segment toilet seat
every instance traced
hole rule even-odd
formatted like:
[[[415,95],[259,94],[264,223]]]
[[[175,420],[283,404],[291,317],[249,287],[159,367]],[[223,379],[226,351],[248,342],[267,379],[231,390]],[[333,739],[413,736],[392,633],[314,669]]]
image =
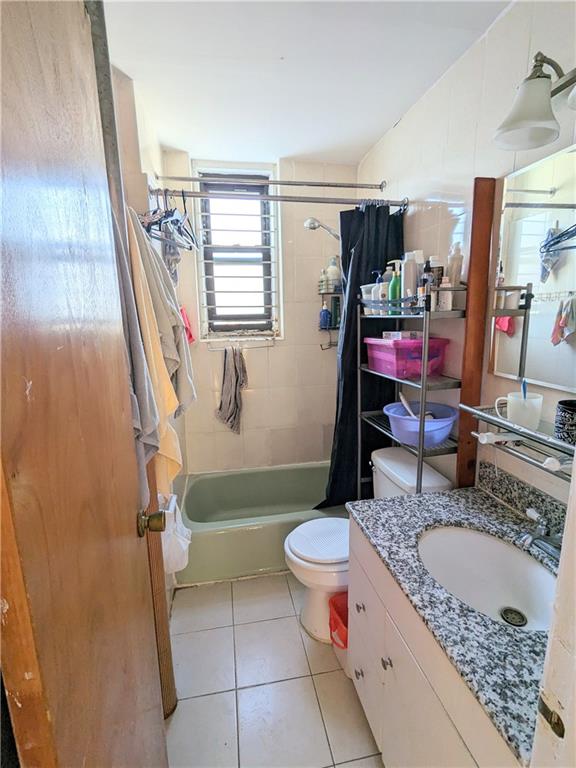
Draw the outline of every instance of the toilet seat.
[[[314,566],[332,566],[334,570],[342,570],[343,565],[347,566],[349,555],[349,527],[348,520],[343,518],[320,518],[304,523],[293,530],[286,540],[290,553],[298,560]]]

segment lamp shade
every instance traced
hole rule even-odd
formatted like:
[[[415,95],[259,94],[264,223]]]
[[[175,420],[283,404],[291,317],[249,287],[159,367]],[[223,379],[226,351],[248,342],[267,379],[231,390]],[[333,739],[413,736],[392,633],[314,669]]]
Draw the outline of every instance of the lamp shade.
[[[510,150],[519,150],[530,149],[546,145],[556,140],[560,132],[560,127],[553,113],[551,105],[551,80],[548,76],[528,78],[522,82],[518,90],[510,112],[495,134],[494,141],[500,148]]]

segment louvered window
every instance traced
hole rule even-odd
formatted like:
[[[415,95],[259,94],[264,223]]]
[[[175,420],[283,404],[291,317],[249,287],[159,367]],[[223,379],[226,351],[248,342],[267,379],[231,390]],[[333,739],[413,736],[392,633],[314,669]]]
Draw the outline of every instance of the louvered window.
[[[269,194],[269,175],[251,175],[251,180],[262,183],[247,184],[238,179],[238,174],[200,174],[212,178],[217,177],[226,183],[200,182],[200,191],[221,194],[222,198],[201,199],[198,211],[202,240],[199,269],[202,313],[202,334],[205,339],[214,336],[278,335],[279,330],[279,273],[277,255],[277,203],[264,200],[261,196]],[[243,195],[241,199],[225,195]]]

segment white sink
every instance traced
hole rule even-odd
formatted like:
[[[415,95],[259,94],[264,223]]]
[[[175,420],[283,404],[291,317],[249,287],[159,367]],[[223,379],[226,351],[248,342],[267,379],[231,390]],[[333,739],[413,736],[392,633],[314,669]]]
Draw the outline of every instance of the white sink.
[[[420,538],[418,546],[421,559],[430,574],[448,591],[471,607],[497,621],[518,626],[523,620],[521,614],[525,616],[526,622],[521,628],[527,630],[548,630],[551,621],[556,579],[550,572],[529,554],[489,534],[474,530],[456,527],[441,527],[428,530]],[[507,607],[522,613],[506,612],[509,621],[505,621],[500,612]]]

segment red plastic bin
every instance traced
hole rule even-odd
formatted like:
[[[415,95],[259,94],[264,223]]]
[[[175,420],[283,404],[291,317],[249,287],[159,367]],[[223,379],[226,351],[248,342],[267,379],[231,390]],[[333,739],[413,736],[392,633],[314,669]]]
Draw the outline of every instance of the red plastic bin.
[[[368,354],[368,366],[371,370],[400,378],[415,379],[421,377],[422,367],[422,355],[423,339],[397,339],[365,338]],[[443,373],[446,347],[449,343],[449,339],[439,337],[429,338],[428,367],[428,376],[438,376]]]
[[[332,642],[336,647],[345,650],[348,644],[348,592],[341,592],[332,596],[329,600],[329,625]]]

